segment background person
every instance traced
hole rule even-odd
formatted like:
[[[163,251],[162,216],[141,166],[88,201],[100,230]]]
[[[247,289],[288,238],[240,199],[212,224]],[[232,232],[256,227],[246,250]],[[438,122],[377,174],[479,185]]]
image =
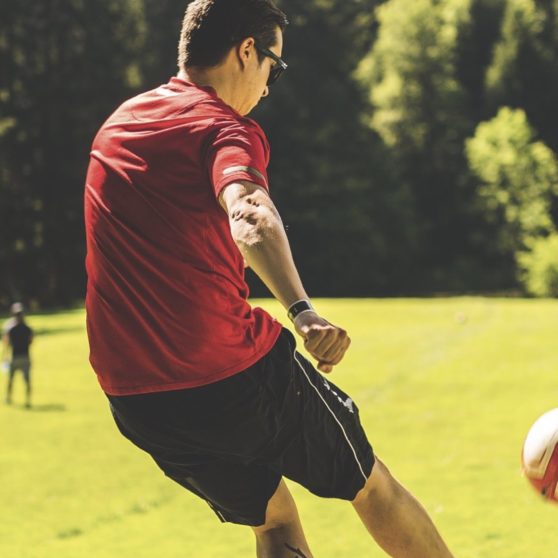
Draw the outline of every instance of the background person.
[[[310,303],[295,266],[280,216],[269,196],[267,173],[269,146],[263,130],[246,116],[269,91],[269,87],[287,66],[281,59],[286,18],[270,0],[196,0],[187,7],[180,43],[179,74],[164,85],[123,103],[101,128],[93,143],[85,190],[88,283],[86,305],[91,361],[121,433],[150,454],[167,476],[207,501],[220,519],[253,527],[259,558],[311,557],[294,502],[282,477],[297,481],[316,495],[350,500],[375,539],[390,555],[399,558],[452,558],[422,506],[392,477],[374,454],[360,423],[358,409],[350,397],[320,375],[296,349],[295,338],[264,310],[249,306],[243,263],[250,265],[284,306],[321,372],[330,372],[342,359],[350,343],[347,333],[318,315]]]
[[[8,377],[5,401],[7,405],[12,403],[13,380],[16,372],[21,370],[26,387],[26,392],[25,407],[31,408],[31,364],[29,348],[33,340],[33,332],[26,322],[24,316],[24,308],[22,304],[18,302],[11,305],[11,310],[12,318],[7,321],[3,328],[3,348],[4,356],[3,360],[8,362]]]

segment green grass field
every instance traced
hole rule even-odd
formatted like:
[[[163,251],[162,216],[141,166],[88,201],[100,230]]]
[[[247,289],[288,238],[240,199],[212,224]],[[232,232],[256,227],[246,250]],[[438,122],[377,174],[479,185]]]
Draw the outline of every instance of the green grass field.
[[[316,306],[328,319],[349,329],[354,344],[331,378],[354,397],[376,452],[390,467],[393,473],[423,502],[458,558],[558,558],[557,536],[558,506],[544,503],[520,475],[519,458],[523,439],[531,423],[543,412],[558,406],[558,301],[456,298],[425,300],[320,300]],[[240,558],[253,556],[253,536],[247,528],[229,525],[221,526],[207,505],[164,478],[150,459],[116,433],[105,399],[88,364],[83,310],[32,317],[28,320],[38,333],[34,349],[34,409],[24,410],[22,380],[15,385],[14,406],[0,406],[0,556],[4,558]],[[315,558],[384,556],[364,531],[348,503],[318,499],[291,483]],[[284,311],[267,300],[262,304],[282,319]]]

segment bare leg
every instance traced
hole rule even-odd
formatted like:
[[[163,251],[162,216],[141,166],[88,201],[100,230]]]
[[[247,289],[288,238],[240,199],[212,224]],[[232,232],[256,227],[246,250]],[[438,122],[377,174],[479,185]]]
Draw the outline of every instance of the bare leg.
[[[264,525],[253,528],[256,538],[257,558],[313,558],[306,541],[295,503],[285,483],[282,479],[276,491],[269,502],[266,513],[266,521]]]
[[[26,407],[29,408],[31,407],[31,385],[30,380],[27,380],[26,385]]]
[[[7,404],[11,404],[12,400],[13,381],[14,377],[14,371],[10,364],[10,369],[8,373],[7,389],[6,394],[6,398],[5,400]]]
[[[24,371],[24,377],[26,385],[26,407],[29,408],[31,407],[31,391],[32,393],[31,385],[31,381],[30,368],[26,368]]]
[[[392,558],[454,558],[450,552],[424,509],[414,497],[392,477],[388,470],[378,459],[365,486],[357,495],[353,504],[362,521],[376,541]]]

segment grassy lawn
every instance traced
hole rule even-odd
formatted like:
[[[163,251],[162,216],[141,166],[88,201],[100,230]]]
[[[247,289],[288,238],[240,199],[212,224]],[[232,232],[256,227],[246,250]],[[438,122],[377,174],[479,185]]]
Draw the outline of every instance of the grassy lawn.
[[[315,303],[323,315],[348,329],[353,341],[346,359],[330,377],[356,400],[372,444],[394,474],[424,503],[458,558],[558,558],[556,531],[558,507],[543,502],[520,475],[519,458],[523,439],[532,422],[543,412],[558,406],[558,301],[457,298],[425,300],[322,300]],[[221,526],[206,505],[166,479],[146,456],[117,434],[104,397],[88,364],[83,310],[29,317],[29,322],[38,333],[34,349],[34,409],[24,410],[22,380],[15,385],[14,406],[0,406],[0,555],[4,558],[241,558],[253,556],[253,537],[248,529],[231,525]],[[385,556],[371,541],[348,504],[335,501],[321,501],[291,483],[315,558]],[[284,313],[275,303],[266,300],[262,304],[281,319]]]

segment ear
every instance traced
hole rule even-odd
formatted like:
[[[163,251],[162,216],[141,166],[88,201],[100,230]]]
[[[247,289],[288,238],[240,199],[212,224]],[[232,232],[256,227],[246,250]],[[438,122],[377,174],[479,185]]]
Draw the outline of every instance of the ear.
[[[249,37],[244,39],[237,48],[237,53],[241,63],[243,67],[246,67],[251,57],[255,56],[255,41],[253,37]]]

